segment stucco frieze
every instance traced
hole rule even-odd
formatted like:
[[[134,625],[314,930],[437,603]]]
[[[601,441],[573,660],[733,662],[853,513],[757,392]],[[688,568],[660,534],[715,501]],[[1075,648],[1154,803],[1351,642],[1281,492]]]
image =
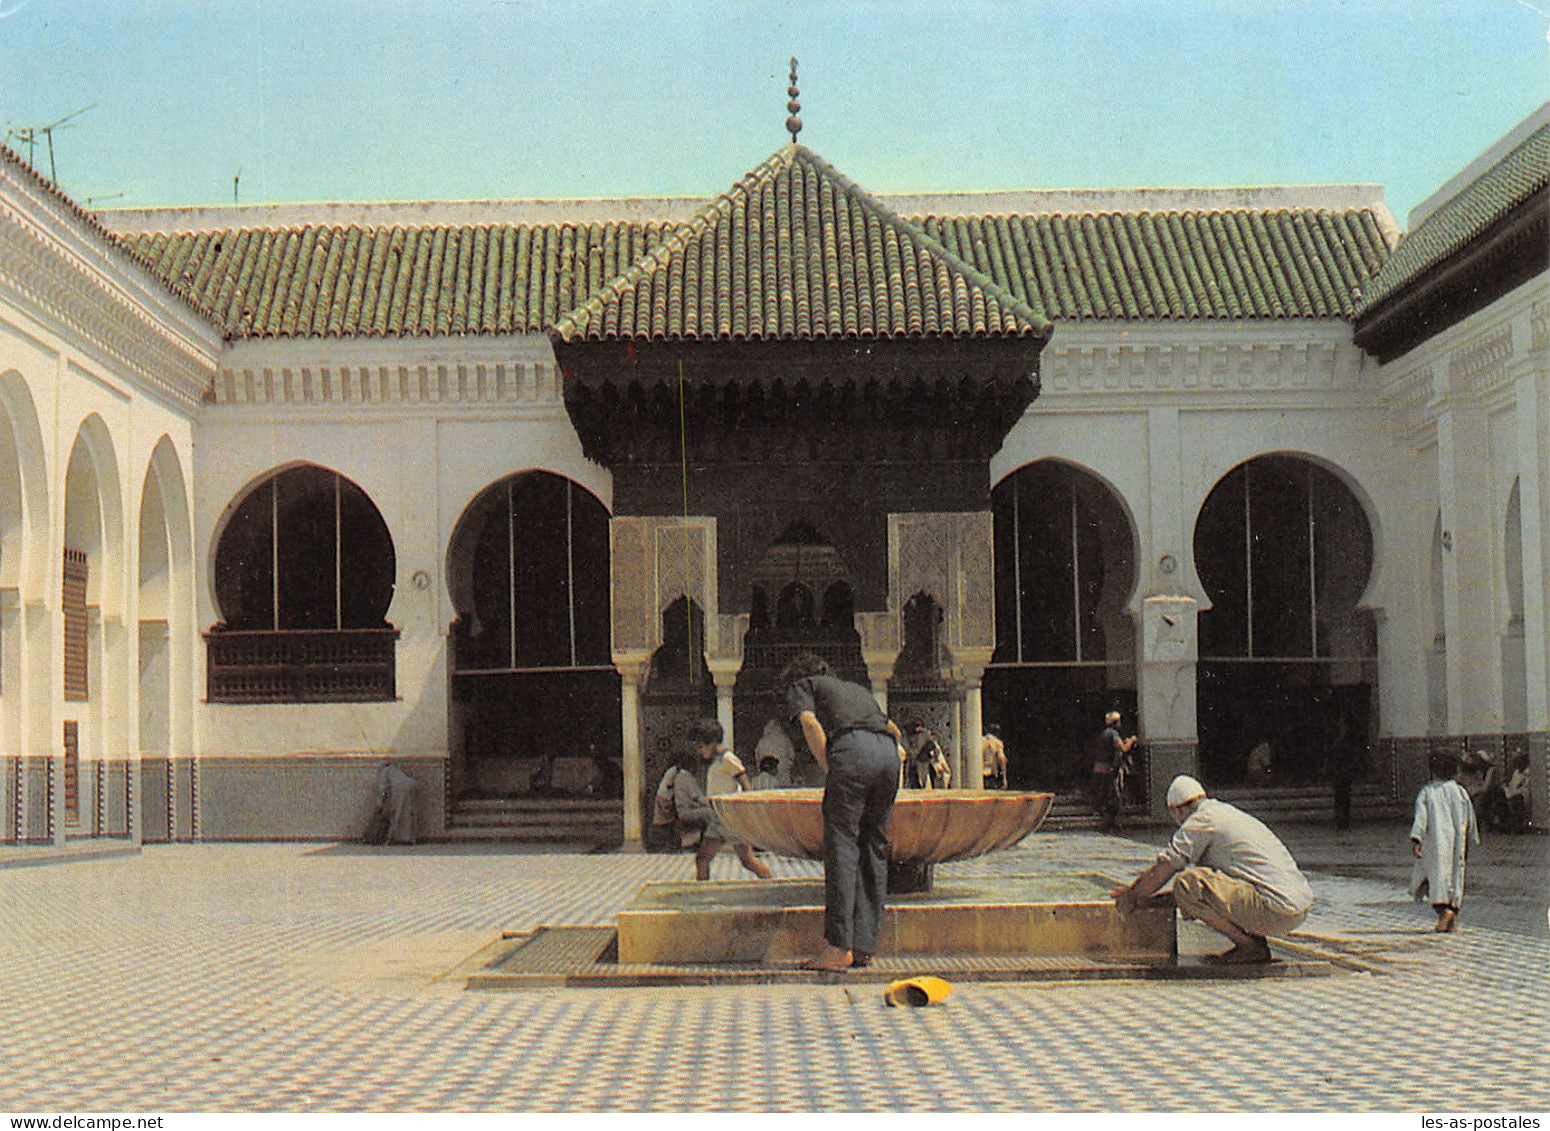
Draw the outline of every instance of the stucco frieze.
[[[1041,367],[1041,397],[1106,394],[1222,392],[1247,395],[1352,391],[1361,386],[1361,356],[1354,346],[1331,340],[1289,342],[1266,340],[1059,345],[1058,338],[1044,351]]]
[[[222,368],[212,385],[211,398],[215,404],[296,405],[526,405],[536,407],[563,407],[563,385],[556,366],[538,362],[476,363],[446,361],[433,363],[242,368]]]
[[[1531,348],[1536,351],[1550,350],[1550,301],[1540,300],[1532,303],[1530,314],[1531,338]]]
[[[7,203],[0,202],[0,289],[42,325],[59,325],[82,337],[88,345],[132,374],[151,392],[189,408],[199,404],[214,370],[216,342],[210,330],[207,351],[187,327],[170,325],[152,316],[155,304],[121,286],[94,263],[75,252]]]
[[[1448,368],[1450,389],[1455,392],[1470,392],[1477,396],[1487,392],[1491,386],[1505,380],[1507,373],[1507,362],[1513,357],[1513,341],[1512,328],[1510,323],[1464,341],[1449,353]]]
[[[1383,390],[1397,429],[1401,435],[1413,442],[1421,441],[1434,429],[1438,396],[1435,371],[1431,365],[1419,365],[1406,369],[1385,382]]]

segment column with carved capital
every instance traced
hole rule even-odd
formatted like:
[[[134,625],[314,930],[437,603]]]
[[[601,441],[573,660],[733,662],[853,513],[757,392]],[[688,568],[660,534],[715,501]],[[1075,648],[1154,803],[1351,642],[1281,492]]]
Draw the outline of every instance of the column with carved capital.
[[[959,788],[984,789],[983,762],[984,726],[982,688],[985,662],[974,665],[963,664],[964,676],[961,684],[963,700],[963,775],[953,783]]]
[[[621,712],[624,840],[626,844],[639,844],[643,831],[643,800],[648,784],[644,779],[644,759],[641,739],[640,688],[650,657],[623,658],[616,653],[613,660],[621,676]]]
[[[888,682],[892,675],[893,665],[891,661],[884,663],[874,663],[869,659],[867,663],[867,669],[870,688],[880,708],[886,715],[888,711]]]
[[[734,732],[734,693],[738,671],[741,665],[739,660],[728,661],[719,659],[709,659],[708,666],[716,691],[716,714],[723,731],[723,741],[727,748],[735,751]]]

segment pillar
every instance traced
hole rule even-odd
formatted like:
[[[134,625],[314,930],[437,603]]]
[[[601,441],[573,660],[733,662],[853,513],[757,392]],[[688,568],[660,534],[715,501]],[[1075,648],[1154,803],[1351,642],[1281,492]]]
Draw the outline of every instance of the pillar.
[[[715,685],[717,718],[723,730],[723,741],[728,749],[736,750],[733,725],[734,692],[739,664],[735,662],[730,666],[725,661],[710,660],[707,664]],[[750,772],[757,772],[755,765]]]
[[[1501,676],[1496,636],[1493,551],[1496,515],[1479,501],[1489,498],[1489,430],[1481,410],[1446,403],[1438,417],[1437,429],[1441,503],[1444,621],[1447,650],[1446,686],[1447,728],[1451,734],[1485,734],[1501,732]]]
[[[1141,567],[1147,597],[1142,604],[1137,660],[1138,731],[1148,755],[1148,807],[1154,815],[1166,818],[1165,794],[1168,783],[1179,773],[1198,773],[1198,743],[1196,704],[1198,602],[1187,594],[1198,591],[1190,563],[1193,505],[1187,505],[1183,495],[1185,457],[1180,415],[1177,407],[1157,406],[1147,411],[1148,528],[1143,532]]]
[[[1517,380],[1516,409],[1524,616],[1524,658],[1526,697],[1526,728],[1529,733],[1531,793],[1530,798],[1530,822],[1536,829],[1550,828],[1550,723],[1550,446],[1543,434],[1550,408],[1544,401],[1544,390],[1550,390],[1543,371],[1526,373]],[[1543,359],[1546,342],[1536,341],[1535,357]]]
[[[1138,674],[1139,725],[1148,753],[1148,804],[1153,816],[1166,816],[1165,796],[1168,783],[1178,774],[1196,774],[1198,766],[1196,702],[1197,643],[1197,602],[1189,596],[1157,596],[1143,600],[1141,623],[1142,643]]]
[[[961,788],[984,789],[983,768],[983,708],[981,679],[971,679],[964,683],[964,714],[965,776],[959,784]]]
[[[622,661],[616,656],[615,664],[621,674],[621,713],[624,840],[626,844],[637,844],[642,840],[643,824],[643,798],[648,784],[644,779],[644,755],[641,741],[640,688],[650,657],[634,662]]]
[[[886,716],[888,712],[888,684],[893,675],[894,658],[891,654],[886,660],[876,660],[870,656],[866,658],[867,673],[872,693],[880,708]]]
[[[983,789],[983,746],[984,724],[982,691],[984,672],[993,655],[993,649],[986,647],[961,647],[958,652],[960,680],[962,776],[955,778],[954,785],[959,788],[972,789]]]

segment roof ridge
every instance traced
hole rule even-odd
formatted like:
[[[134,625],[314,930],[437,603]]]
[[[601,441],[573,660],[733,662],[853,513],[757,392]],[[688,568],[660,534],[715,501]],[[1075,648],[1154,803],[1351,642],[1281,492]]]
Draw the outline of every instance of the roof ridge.
[[[680,223],[656,246],[608,280],[600,284],[579,304],[556,319],[550,330],[554,331],[567,322],[575,322],[578,331],[591,321],[592,309],[602,305],[610,293],[621,298],[638,277],[659,266],[668,267],[673,251],[685,249],[689,240],[707,228],[712,220],[726,214],[734,205],[734,195],[741,192],[745,199],[751,197],[750,186],[772,173],[793,165],[795,152],[801,147],[795,143],[787,143],[744,174],[730,187],[713,197],[688,220]],[[577,320],[586,311],[586,323]]]
[[[0,143],[0,177],[5,177],[5,166],[19,170],[33,183],[34,187],[64,207],[74,219],[80,222],[112,252],[122,255],[147,275],[154,285],[213,325],[217,325],[217,320],[209,309],[156,272],[145,258],[60,187],[56,182],[46,177],[7,145]]]
[[[911,220],[899,214],[819,154],[799,142],[786,143],[741,176],[733,185],[710,199],[694,216],[674,227],[661,243],[609,280],[599,285],[585,300],[555,320],[550,329],[551,335],[562,337],[582,332],[611,297],[622,299],[628,290],[653,270],[669,268],[675,254],[686,251],[690,242],[708,229],[717,220],[731,213],[738,203],[752,201],[755,188],[799,164],[806,165],[850,200],[892,227],[915,247],[938,259],[1001,306],[1012,317],[1025,323],[1035,333],[1048,334],[1053,325],[1045,314],[1017,297],[1013,292],[941,244]]]
[[[1355,213],[1378,213],[1371,203],[1341,207],[1324,205],[1259,207],[1243,206],[1220,208],[1172,208],[1095,210],[1083,209],[1044,211],[932,212],[899,214],[908,221],[922,220],[943,221],[978,220],[986,221],[1007,220],[1022,220],[1039,221],[1054,217],[1131,217],[1251,215],[1336,215]]]
[[[1550,120],[1533,130],[1434,207],[1417,225],[1402,234],[1392,256],[1370,277],[1367,292],[1358,296],[1357,313],[1361,317],[1411,284],[1420,275],[1449,257],[1550,185]]]
[[[835,167],[820,155],[798,143],[791,148],[806,156],[844,186],[849,197],[870,207],[885,217],[890,218],[908,234],[915,245],[943,259],[1029,323],[1035,330],[1048,333],[1052,325],[1044,313],[1034,309],[1002,285],[954,253],[908,218],[898,213]]]

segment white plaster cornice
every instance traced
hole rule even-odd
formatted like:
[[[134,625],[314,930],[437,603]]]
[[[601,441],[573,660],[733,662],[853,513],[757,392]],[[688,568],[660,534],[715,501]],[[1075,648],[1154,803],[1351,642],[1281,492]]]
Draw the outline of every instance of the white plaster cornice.
[[[257,339],[231,343],[223,353],[209,400],[221,406],[254,405],[324,408],[344,406],[396,407],[434,406],[527,411],[540,415],[563,414],[563,385],[548,337],[540,334],[429,339]]]
[[[1281,322],[1206,324],[1124,323],[1060,325],[1041,356],[1041,394],[1036,406],[1078,398],[1086,402],[1114,397],[1131,403],[1146,397],[1255,403],[1265,400],[1315,399],[1324,404],[1332,394],[1345,400],[1369,398],[1363,354],[1352,342],[1350,325],[1343,321],[1297,323]]]
[[[147,392],[186,408],[196,407],[210,383],[221,344],[217,329],[116,248],[105,235],[42,183],[0,162],[0,290],[41,325],[63,325],[142,384]]]
[[[1419,447],[1434,442],[1438,416],[1451,409],[1498,411],[1510,407],[1516,402],[1518,378],[1538,365],[1543,373],[1543,357],[1550,342],[1550,273],[1543,274],[1380,370],[1379,383],[1401,435]]]

